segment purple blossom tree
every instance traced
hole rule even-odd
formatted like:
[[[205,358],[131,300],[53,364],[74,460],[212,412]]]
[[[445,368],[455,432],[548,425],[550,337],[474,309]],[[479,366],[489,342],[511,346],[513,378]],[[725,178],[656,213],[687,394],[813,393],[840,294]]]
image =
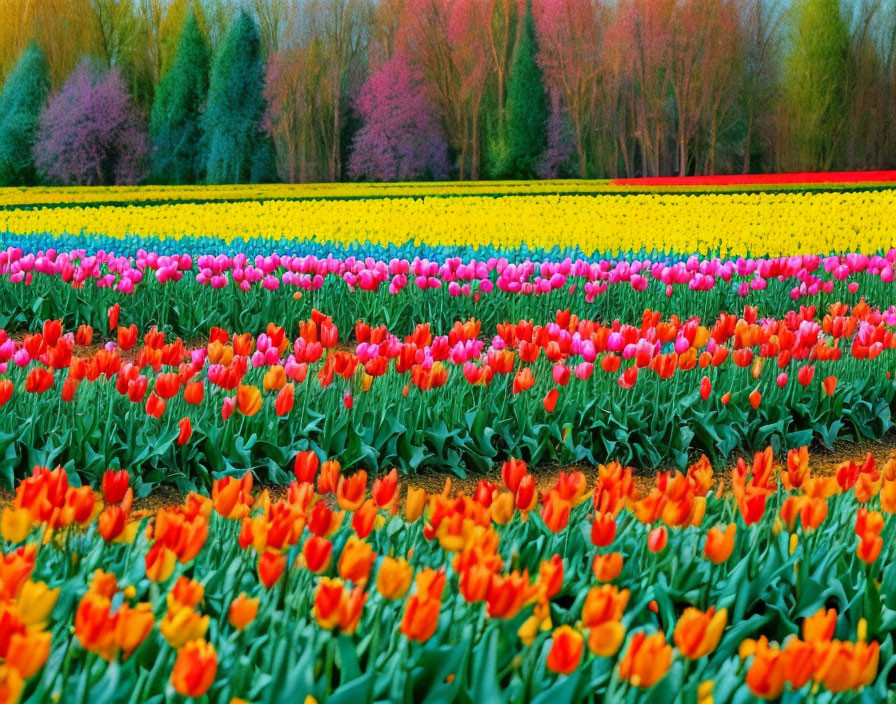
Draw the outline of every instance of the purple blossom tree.
[[[354,179],[367,179],[381,181],[406,181],[426,178],[445,179],[449,171],[448,150],[443,131],[424,92],[420,72],[414,69],[404,55],[399,52],[372,73],[362,87],[355,106],[364,124],[355,137],[348,167],[349,176]]]
[[[116,68],[105,71],[94,67],[85,59],[78,66],[60,90],[48,102],[41,115],[34,153],[36,165],[47,180],[68,185],[136,184],[144,177],[148,146],[148,140],[141,116],[133,104],[122,77]]]

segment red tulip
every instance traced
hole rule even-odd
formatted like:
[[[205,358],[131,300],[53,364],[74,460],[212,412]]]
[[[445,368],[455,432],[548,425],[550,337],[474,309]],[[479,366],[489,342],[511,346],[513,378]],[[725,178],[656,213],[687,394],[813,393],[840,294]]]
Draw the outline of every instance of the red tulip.
[[[26,384],[25,388],[28,393],[34,393],[41,394],[47,391],[53,385],[54,379],[53,373],[44,367],[36,367],[31,369],[26,378]]]
[[[191,421],[189,417],[184,417],[178,422],[179,428],[179,433],[177,441],[179,445],[183,446],[190,440],[193,431]]]
[[[123,500],[129,486],[129,474],[126,469],[116,470],[109,469],[103,474],[101,485],[103,497],[103,501],[107,504],[118,504]]]
[[[156,418],[160,418],[164,414],[167,405],[165,401],[154,393],[151,393],[146,402],[145,409],[147,414]]]
[[[575,671],[581,660],[584,647],[584,639],[580,632],[567,625],[563,625],[554,630],[551,648],[548,655],[546,664],[548,669],[554,672],[567,675]]]
[[[700,395],[703,400],[707,399],[711,393],[712,389],[712,383],[708,376],[704,376],[701,381],[700,391]]]
[[[810,384],[814,376],[815,370],[815,366],[801,366],[798,370],[797,376],[799,384],[805,387]]]
[[[660,526],[650,531],[647,542],[648,549],[652,552],[657,553],[665,549],[668,541],[668,529],[664,526]]]
[[[258,571],[259,577],[263,585],[269,589],[277,582],[285,569],[287,561],[286,556],[270,550],[265,550],[259,558],[258,565]]]
[[[120,304],[117,303],[112,306],[108,308],[107,313],[109,324],[109,330],[112,331],[116,329],[118,325],[119,320],[120,308]]]
[[[316,452],[309,450],[298,452],[294,462],[294,467],[293,471],[296,478],[300,483],[312,483],[316,476],[320,462]]]
[[[597,512],[592,523],[591,534],[591,540],[594,545],[598,547],[606,547],[612,543],[616,533],[617,526],[615,518],[612,513],[606,512]]]
[[[290,383],[286,383],[280,390],[275,401],[275,412],[277,416],[284,416],[291,412],[294,406],[295,400],[294,384]]]
[[[10,379],[0,380],[0,407],[6,404],[12,396],[14,391],[14,385]]]

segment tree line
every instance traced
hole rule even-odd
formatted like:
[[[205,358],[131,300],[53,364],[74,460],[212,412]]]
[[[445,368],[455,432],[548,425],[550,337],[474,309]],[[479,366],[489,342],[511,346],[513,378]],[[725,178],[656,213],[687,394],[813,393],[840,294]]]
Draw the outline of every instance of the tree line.
[[[4,0],[6,19],[0,26],[0,185],[59,184],[301,182],[316,181],[645,176],[896,168],[896,4],[889,0]]]

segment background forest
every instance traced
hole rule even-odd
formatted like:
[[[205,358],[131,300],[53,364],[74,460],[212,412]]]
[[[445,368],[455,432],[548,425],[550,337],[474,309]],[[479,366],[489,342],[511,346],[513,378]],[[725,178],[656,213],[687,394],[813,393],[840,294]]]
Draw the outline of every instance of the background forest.
[[[0,185],[49,184],[307,182],[316,181],[581,177],[591,178],[789,171],[886,169],[896,167],[896,3],[888,0],[73,0],[3,0],[4,18],[0,28]]]

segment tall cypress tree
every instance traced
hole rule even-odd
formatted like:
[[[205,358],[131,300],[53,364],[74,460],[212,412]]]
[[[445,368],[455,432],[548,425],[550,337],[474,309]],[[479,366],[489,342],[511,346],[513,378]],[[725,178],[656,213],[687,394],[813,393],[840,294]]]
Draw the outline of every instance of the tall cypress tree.
[[[180,36],[174,62],[161,79],[152,108],[150,129],[153,148],[152,162],[154,179],[161,182],[179,184],[194,183],[202,180],[205,167],[205,157],[202,151],[202,134],[201,117],[209,86],[209,48],[192,11],[187,18]]]
[[[799,0],[794,7],[794,34],[785,66],[784,98],[788,121],[789,143],[784,145],[786,167],[792,170],[829,170],[842,165],[843,139],[848,111],[848,77],[849,29],[842,13],[839,0]]]
[[[261,56],[261,44],[258,29],[248,13],[242,10],[228,31],[213,64],[207,106],[203,116],[204,144],[207,150],[206,177],[209,183],[243,183],[270,180],[273,170],[273,152],[270,141],[261,124],[265,108],[263,93],[264,79],[264,68]]]
[[[19,60],[9,75],[0,95],[0,186],[33,185],[37,180],[33,156],[33,146],[41,112],[50,90],[49,70],[44,53],[34,42],[27,46]]]
[[[535,59],[538,49],[531,0],[528,0],[521,36],[514,55],[509,78],[506,112],[506,134],[507,164],[504,170],[507,177],[528,179],[536,177],[538,163],[547,141],[546,137],[548,110],[541,69]]]

